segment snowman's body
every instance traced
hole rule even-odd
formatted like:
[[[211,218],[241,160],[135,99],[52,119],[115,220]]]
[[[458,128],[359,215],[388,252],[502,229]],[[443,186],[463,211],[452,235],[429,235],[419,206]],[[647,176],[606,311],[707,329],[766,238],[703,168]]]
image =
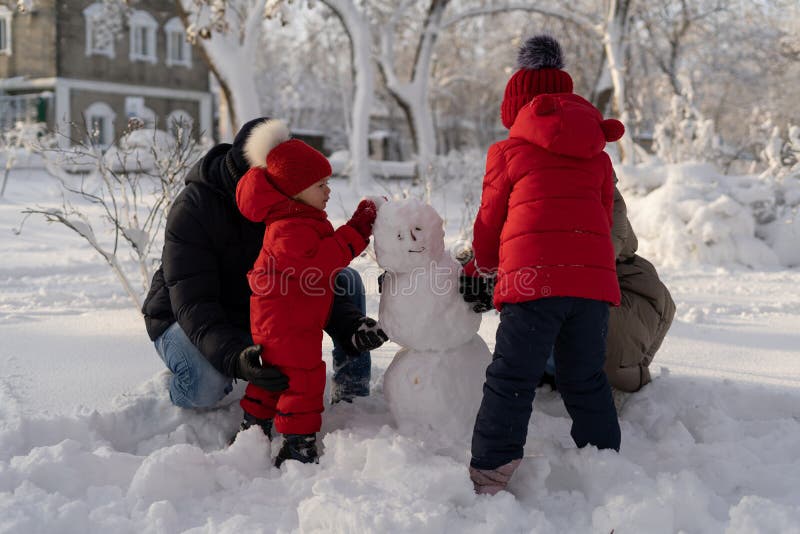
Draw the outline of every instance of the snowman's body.
[[[392,340],[403,347],[425,350],[444,350],[458,347],[470,341],[480,326],[481,316],[473,312],[460,296],[458,289],[460,265],[447,254],[443,257],[431,262],[431,268],[416,268],[409,272],[400,273],[388,270],[384,276],[380,306],[380,321],[383,329]]]
[[[458,291],[459,264],[445,251],[442,221],[433,208],[418,201],[408,200],[384,204],[379,211],[375,226],[375,246],[378,262],[386,271],[380,300],[380,323],[389,338],[403,347],[396,355],[384,374],[384,393],[399,428],[405,432],[417,431],[443,433],[450,438],[463,438],[471,433],[481,398],[486,368],[490,360],[490,353],[485,343],[477,333],[481,318],[462,299]]]

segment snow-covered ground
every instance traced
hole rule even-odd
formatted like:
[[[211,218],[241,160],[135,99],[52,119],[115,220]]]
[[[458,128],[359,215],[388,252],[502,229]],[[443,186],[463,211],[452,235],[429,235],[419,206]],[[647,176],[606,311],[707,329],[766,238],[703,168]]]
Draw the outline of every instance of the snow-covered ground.
[[[524,462],[507,492],[494,497],[474,496],[467,474],[468,442],[398,433],[382,395],[382,375],[398,347],[388,344],[374,353],[372,396],[352,403],[327,408],[323,418],[323,452],[319,466],[288,462],[281,471],[270,466],[270,443],[255,430],[247,431],[230,447],[225,446],[241,416],[233,393],[219,409],[200,412],[177,409],[169,403],[165,385],[167,376],[144,331],[143,323],[110,271],[80,239],[38,219],[28,220],[21,235],[12,234],[26,205],[56,202],[53,184],[41,176],[24,172],[13,175],[5,199],[0,199],[0,511],[0,533],[143,532],[453,532],[800,533],[800,270],[760,271],[706,267],[660,269],[678,304],[676,321],[653,365],[654,383],[629,398],[621,414],[623,440],[620,454],[575,449],[569,436],[569,419],[557,395],[544,389],[538,394]],[[377,314],[376,269],[368,257],[354,264],[367,278],[369,312]],[[486,314],[479,334],[493,347],[497,315]],[[338,181],[334,187],[350,210],[354,199]],[[341,222],[345,214],[334,201],[330,214]],[[452,210],[447,233],[453,234],[459,216]]]

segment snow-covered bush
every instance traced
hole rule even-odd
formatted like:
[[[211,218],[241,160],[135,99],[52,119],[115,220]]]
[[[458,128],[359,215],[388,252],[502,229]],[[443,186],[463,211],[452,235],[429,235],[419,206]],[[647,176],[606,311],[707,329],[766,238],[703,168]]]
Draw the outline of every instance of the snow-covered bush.
[[[669,163],[676,163],[686,161],[715,161],[720,151],[720,140],[716,134],[713,120],[705,117],[687,98],[674,95],[671,101],[670,111],[657,122],[654,129],[654,146],[656,154],[663,161]]]
[[[26,215],[43,215],[48,222],[56,222],[81,236],[112,269],[136,308],[140,308],[142,295],[146,292],[152,277],[152,267],[157,258],[167,213],[184,182],[185,175],[207,147],[190,137],[178,144],[170,134],[151,130],[129,131],[105,152],[86,131],[73,139],[71,148],[60,148],[56,146],[37,147],[37,151],[44,158],[47,170],[60,182],[62,200],[61,207],[30,207],[23,211]],[[131,269],[139,272],[140,284],[134,284]]]
[[[781,211],[775,211],[779,190],[759,176],[725,176],[710,163],[684,163],[650,167],[648,172],[662,175],[658,179],[663,180],[663,185],[642,196],[637,196],[635,190],[627,187],[629,167],[619,167],[620,187],[625,195],[630,219],[640,241],[640,252],[659,264],[680,267],[691,265],[740,265],[756,268],[773,268],[800,264],[797,252],[800,234],[796,219],[796,208],[783,207]],[[635,175],[630,182],[636,183]]]
[[[762,187],[769,190],[771,194],[763,204],[759,216],[759,221],[762,225],[759,229],[759,234],[775,251],[783,265],[792,266],[800,266],[800,126],[790,125],[787,132],[787,139],[784,140],[777,125],[771,128],[771,135],[763,151],[763,156],[768,166],[758,177]]]
[[[106,164],[116,172],[128,171],[133,172],[152,171],[165,163],[164,159],[170,157],[175,150],[177,141],[170,133],[156,129],[143,128],[130,131],[125,134],[113,145],[106,150],[103,156]]]
[[[0,198],[4,194],[11,170],[20,164],[23,158],[29,163],[32,155],[32,147],[36,144],[47,144],[52,140],[52,136],[45,137],[44,125],[40,123],[28,123],[19,121],[13,127],[0,133],[0,163],[3,169],[2,181],[0,185]]]

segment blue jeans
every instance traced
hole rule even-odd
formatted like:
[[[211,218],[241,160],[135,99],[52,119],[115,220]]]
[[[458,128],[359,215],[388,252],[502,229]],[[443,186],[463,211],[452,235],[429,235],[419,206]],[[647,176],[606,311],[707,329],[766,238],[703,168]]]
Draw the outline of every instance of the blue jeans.
[[[349,356],[344,348],[334,338],[332,351],[333,371],[333,379],[332,396],[334,400],[356,396],[368,396],[371,373],[371,359],[370,352],[362,352],[357,357]],[[337,276],[335,283],[336,291],[340,294],[345,296],[361,311],[362,315],[366,314],[366,304],[365,289],[359,273],[355,270],[350,268],[345,268]]]
[[[208,361],[176,322],[171,325],[154,343],[157,352],[169,370],[173,373],[169,385],[170,399],[174,405],[185,408],[202,408],[213,407],[232,390],[232,379],[222,374]],[[371,359],[369,351],[362,353],[357,357],[348,357],[347,353],[335,339],[332,355],[334,374],[334,394],[340,397],[365,396],[369,394]],[[365,290],[359,274],[354,269],[346,268],[339,273],[335,281],[337,289],[362,311],[363,315],[366,311]]]
[[[202,408],[211,407],[215,405],[232,390],[232,379],[220,373],[203,355],[187,336],[179,324],[175,321],[154,343],[156,350],[168,369],[173,373],[169,383],[169,389],[170,399],[174,405],[185,408]]]

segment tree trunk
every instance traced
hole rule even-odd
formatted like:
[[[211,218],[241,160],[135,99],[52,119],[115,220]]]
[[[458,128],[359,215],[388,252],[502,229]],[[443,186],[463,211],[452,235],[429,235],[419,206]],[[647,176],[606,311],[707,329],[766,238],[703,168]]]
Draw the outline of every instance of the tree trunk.
[[[620,160],[627,163],[634,163],[634,145],[626,102],[625,85],[625,79],[624,50],[627,31],[627,15],[631,0],[610,0],[609,9],[604,38],[604,46],[609,72],[613,86],[613,101],[616,114],[628,130],[620,141]]]
[[[265,0],[259,0],[250,6],[243,28],[234,28],[225,33],[212,33],[209,39],[197,38],[197,47],[202,58],[218,81],[226,101],[231,132],[235,133],[247,121],[261,115],[259,95],[252,65],[252,60],[261,41],[261,26],[263,19]],[[178,13],[185,27],[189,27],[195,7],[193,0],[175,0]]]
[[[418,174],[426,173],[431,162],[437,151],[437,139],[432,108],[430,103],[429,90],[433,50],[438,37],[443,16],[450,0],[432,0],[422,27],[416,50],[410,82],[404,83],[399,81],[394,70],[394,47],[392,35],[385,35],[382,41],[380,64],[389,92],[404,112],[411,132],[418,163]],[[394,27],[390,26],[386,31],[394,33]]]
[[[613,84],[608,66],[608,63],[604,46],[602,57],[601,66],[596,79],[590,100],[601,112],[604,116],[609,114],[614,91]]]
[[[351,161],[350,186],[357,191],[363,184],[371,182],[369,163],[368,141],[370,118],[374,88],[374,74],[371,55],[372,45],[372,37],[370,25],[365,14],[360,11],[351,0],[325,0],[325,3],[341,21],[350,39],[353,74],[355,89],[352,112],[352,122],[349,143]]]
[[[0,186],[0,198],[2,198],[6,189],[6,187],[10,173],[11,168],[10,167],[6,167],[4,171],[4,175],[3,179],[2,186]]]

